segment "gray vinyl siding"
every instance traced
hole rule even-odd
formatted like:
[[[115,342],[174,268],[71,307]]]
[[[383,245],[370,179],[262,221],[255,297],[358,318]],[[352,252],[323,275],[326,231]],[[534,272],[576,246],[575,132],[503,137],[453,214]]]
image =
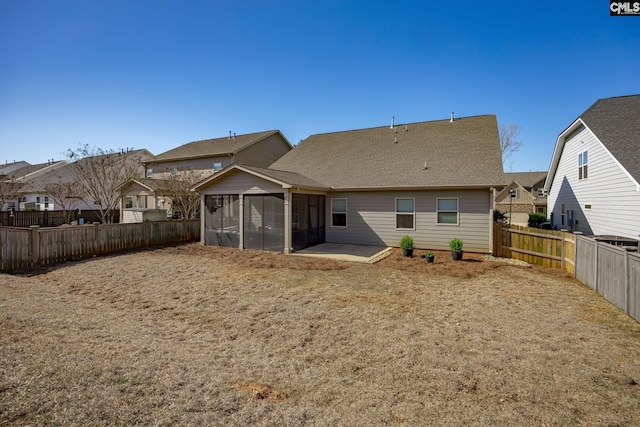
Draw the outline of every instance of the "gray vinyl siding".
[[[628,175],[619,163],[589,129],[585,128],[566,140],[548,198],[548,211],[554,214],[554,225],[561,228],[561,206],[565,204],[565,210],[574,210],[574,220],[578,221],[574,229],[589,235],[615,235],[638,239],[640,235],[640,223],[638,219],[640,212],[640,190],[637,183]],[[578,180],[578,154],[588,150],[588,179]],[[584,205],[591,205],[591,209],[586,209]]]
[[[332,192],[327,195],[326,212],[326,242],[335,243],[398,246],[402,236],[409,235],[413,237],[416,248],[427,249],[448,250],[450,240],[456,236],[464,241],[464,251],[485,253],[490,251],[490,224],[491,192],[487,190],[445,191]],[[415,198],[415,230],[396,230],[395,198]],[[436,198],[458,198],[459,225],[437,225]],[[331,198],[345,198],[347,202],[347,227],[331,227]]]
[[[263,140],[258,143],[244,149],[237,153],[235,163],[263,167],[268,167],[291,149],[290,145],[284,141],[278,133]]]
[[[221,195],[232,194],[254,194],[277,193],[284,193],[285,191],[282,186],[241,171],[237,171],[231,173],[223,179],[210,185],[200,192],[204,195],[213,195],[217,194]]]
[[[169,162],[151,163],[147,163],[147,169],[153,169],[153,173],[152,178],[159,179],[167,179],[171,178],[171,172],[172,168],[176,167],[178,171],[194,170],[202,172],[204,176],[210,175],[214,173],[214,163],[221,163],[221,167],[225,168],[234,162],[231,156],[219,156],[217,157],[211,157],[195,159],[177,160]]]

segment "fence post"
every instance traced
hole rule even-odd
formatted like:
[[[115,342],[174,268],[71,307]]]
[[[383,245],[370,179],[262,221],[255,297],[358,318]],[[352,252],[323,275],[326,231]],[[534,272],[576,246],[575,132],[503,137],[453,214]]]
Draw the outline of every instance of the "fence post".
[[[600,293],[598,287],[598,264],[599,244],[597,240],[595,242],[595,247],[594,264],[595,262],[594,271],[594,289],[595,287],[596,292]]]
[[[97,255],[96,256],[100,255],[100,228],[99,230],[100,223],[98,222],[93,222],[94,230],[94,255]]]
[[[146,222],[143,221],[143,244],[144,248],[149,246],[150,236],[151,232],[150,231],[150,226],[151,222],[146,221]]]
[[[625,286],[625,297],[626,303],[625,312],[629,315],[631,314],[630,291],[629,265],[629,253],[625,249],[624,256],[624,268],[625,276],[624,274]]]
[[[31,255],[31,261],[32,265],[37,265],[40,260],[40,253],[39,234],[38,232],[40,227],[36,225],[34,226],[30,226],[29,243],[29,251]]]

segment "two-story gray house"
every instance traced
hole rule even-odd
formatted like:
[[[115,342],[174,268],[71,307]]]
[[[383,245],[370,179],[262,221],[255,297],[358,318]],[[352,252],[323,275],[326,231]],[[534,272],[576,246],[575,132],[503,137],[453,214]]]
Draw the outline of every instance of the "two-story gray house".
[[[146,176],[125,184],[128,188],[122,200],[121,218],[125,218],[127,210],[160,209],[166,210],[170,214],[174,213],[172,207],[171,192],[175,190],[174,180],[183,180],[190,181],[188,186],[218,172],[228,166],[238,163],[267,167],[293,148],[279,129],[260,132],[240,135],[230,134],[224,137],[190,142],[157,155],[145,162]]]

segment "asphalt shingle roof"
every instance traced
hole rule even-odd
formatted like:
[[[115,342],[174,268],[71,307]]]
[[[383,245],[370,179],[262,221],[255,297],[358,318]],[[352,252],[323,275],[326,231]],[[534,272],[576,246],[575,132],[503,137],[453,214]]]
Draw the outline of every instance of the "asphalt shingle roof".
[[[634,95],[608,98],[598,100],[580,116],[581,119],[631,175],[640,183],[640,94]]]
[[[453,121],[445,120],[395,125],[394,129],[389,126],[313,135],[304,140],[272,165],[268,169],[296,173],[318,183],[337,189],[344,188],[452,187],[484,186],[488,187],[504,185],[503,165],[499,143],[496,115],[479,116],[458,118]]]
[[[317,182],[305,176],[298,173],[278,170],[253,166],[243,165],[239,165],[246,169],[262,175],[266,176],[275,180],[295,186],[310,188],[317,188],[322,189],[327,188],[322,184]]]
[[[237,135],[234,137],[226,137],[196,141],[188,143],[165,152],[158,155],[147,162],[161,162],[173,160],[226,155],[231,153],[235,153],[268,137],[279,132],[278,130],[271,130],[256,133]]]
[[[544,171],[535,171],[533,172],[513,172],[505,173],[505,177],[507,185],[514,181],[515,181],[524,187],[527,188],[533,187],[536,183],[542,182],[543,185],[546,178],[548,172]]]

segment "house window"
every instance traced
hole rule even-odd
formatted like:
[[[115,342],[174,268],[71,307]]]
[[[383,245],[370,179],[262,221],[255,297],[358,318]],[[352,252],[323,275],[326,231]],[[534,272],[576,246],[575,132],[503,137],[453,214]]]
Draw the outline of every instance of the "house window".
[[[564,226],[565,226],[565,206],[563,203],[561,206],[561,225]]]
[[[347,199],[331,199],[332,227],[346,227],[347,205]]]
[[[437,223],[439,224],[458,225],[458,198],[437,198]]]
[[[578,176],[579,180],[586,179],[588,175],[587,171],[588,157],[588,151],[584,151],[578,155]]]
[[[414,229],[415,209],[415,199],[411,198],[396,198],[396,229]]]
[[[171,170],[171,177],[174,178],[176,177],[177,173],[177,167],[172,167]]]
[[[590,210],[592,209],[592,205],[590,204],[585,204],[585,210]]]
[[[133,206],[132,197],[126,197],[125,204],[125,208],[132,208]]]
[[[46,196],[44,198],[44,205],[45,209],[48,209],[49,207],[49,198],[50,197]]]
[[[221,170],[222,168],[222,163],[220,162],[215,162],[213,165],[214,172],[217,172]]]
[[[152,178],[153,173],[153,169],[152,168],[148,168],[146,172],[147,179],[148,178]]]

